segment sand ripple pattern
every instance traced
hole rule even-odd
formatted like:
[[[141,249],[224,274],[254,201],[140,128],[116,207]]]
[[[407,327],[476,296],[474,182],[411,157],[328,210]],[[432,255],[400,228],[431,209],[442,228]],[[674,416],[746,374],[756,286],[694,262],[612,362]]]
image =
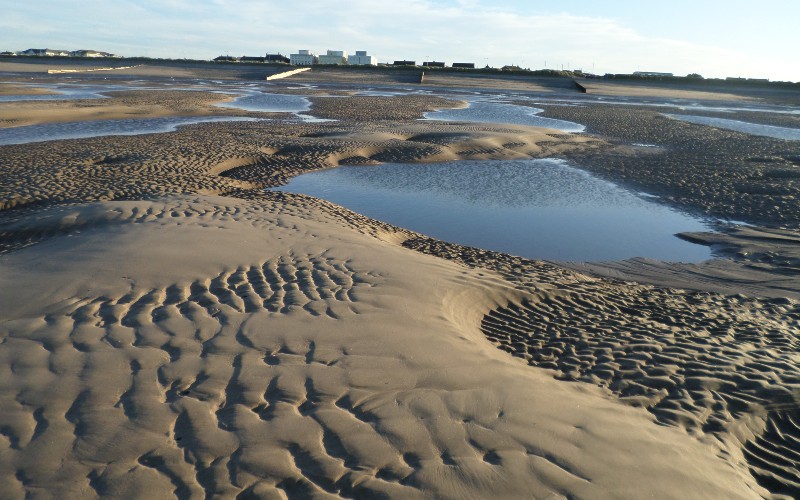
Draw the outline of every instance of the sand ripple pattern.
[[[483,333],[501,349],[527,360],[530,365],[556,370],[560,379],[585,382],[606,387],[626,401],[646,408],[662,423],[680,426],[699,437],[707,433],[721,435],[731,431],[734,423],[750,416],[767,414],[767,430],[745,445],[745,454],[752,471],[763,485],[774,491],[798,493],[800,456],[795,450],[800,437],[797,421],[800,404],[800,366],[797,352],[800,348],[800,306],[787,299],[760,301],[738,297],[724,297],[704,292],[681,292],[642,288],[638,293],[615,297],[612,292],[603,296],[572,291],[541,292],[522,303],[499,308],[485,316],[481,325]],[[692,309],[677,306],[687,302],[693,305]]]
[[[764,433],[746,444],[744,451],[751,468],[754,474],[766,488],[773,492],[797,497],[800,490],[800,478],[798,474],[798,464],[800,464],[800,411],[796,407],[784,410],[780,409],[772,411],[769,415]]]
[[[117,301],[105,299],[79,303],[61,313],[7,323],[0,348],[0,477],[5,495],[22,498],[44,492],[60,498],[112,497],[133,498],[145,491],[169,492],[179,498],[415,498],[429,496],[432,477],[454,485],[468,477],[489,480],[498,474],[498,467],[518,468],[528,477],[531,467],[546,467],[548,474],[533,479],[535,496],[554,490],[569,480],[588,486],[590,482],[547,445],[508,438],[496,400],[482,391],[416,390],[413,382],[385,375],[404,368],[404,361],[393,356],[376,357],[353,354],[333,340],[320,341],[330,320],[324,317],[310,319],[308,336],[282,332],[269,305],[252,314],[242,313],[251,294],[238,287],[249,272],[283,274],[289,270],[327,273],[329,282],[345,281],[346,267],[323,259],[299,261],[285,257],[257,267],[258,271],[241,269],[206,282],[127,296]],[[280,293],[267,283],[261,294],[262,304]],[[332,295],[347,294],[348,286],[326,284]],[[358,272],[349,273],[354,289],[362,287]],[[370,368],[352,370],[352,362]],[[258,289],[255,278],[248,286]]]
[[[381,279],[375,273],[354,271],[347,263],[323,256],[279,257],[259,265],[241,266],[231,272],[224,272],[210,279],[194,281],[188,286],[173,285],[167,288],[127,294],[116,300],[103,297],[79,305],[66,314],[76,322],[89,321],[102,328],[117,325],[134,328],[158,322],[177,314],[195,316],[199,314],[212,318],[231,313],[252,313],[260,311],[284,314],[296,309],[304,311],[314,316],[327,316],[336,320],[343,311],[356,312],[354,306],[332,308],[330,302],[355,303],[354,291],[360,287],[371,288]]]

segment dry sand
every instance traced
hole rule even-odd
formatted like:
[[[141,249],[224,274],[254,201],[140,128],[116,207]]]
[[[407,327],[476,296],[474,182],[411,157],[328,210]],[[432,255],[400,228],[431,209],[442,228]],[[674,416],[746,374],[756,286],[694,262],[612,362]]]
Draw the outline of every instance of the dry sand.
[[[52,95],[57,94],[57,92],[44,88],[40,88],[32,86],[4,83],[0,83],[0,95]]]
[[[677,85],[662,84],[662,85],[644,83],[628,82],[601,83],[594,81],[581,79],[580,83],[586,90],[590,94],[610,96],[649,97],[655,97],[675,99],[696,99],[716,101],[727,101],[748,100],[748,98],[738,93],[715,90],[706,90],[682,88]]]
[[[189,126],[172,133],[60,141],[1,147],[0,220],[0,467],[4,497],[232,497],[283,498],[375,496],[461,498],[755,498],[799,491],[796,444],[800,438],[798,346],[798,237],[795,228],[752,228],[723,235],[686,235],[726,249],[735,258],[689,267],[629,263],[576,269],[441,242],[372,220],[318,199],[261,190],[303,172],[344,164],[482,158],[566,157],[579,159],[599,175],[615,178],[601,160],[636,166],[659,159],[637,177],[624,167],[618,181],[656,187],[675,160],[658,153],[639,154],[628,145],[622,117],[593,106],[582,111],[594,134],[572,135],[525,127],[414,121],[428,108],[461,103],[408,96],[355,99],[314,98],[315,114],[340,120],[327,123],[218,123]],[[182,106],[183,93],[160,92],[116,94],[96,106],[208,113],[206,97]],[[698,174],[692,164],[672,172],[674,203],[703,210],[703,199],[688,181]],[[708,210],[743,212],[748,205],[723,189],[712,197]],[[704,142],[693,126],[683,131],[694,146]],[[633,127],[656,119],[646,114],[630,114]],[[775,211],[787,221],[796,215],[781,205]]]
[[[155,92],[151,91],[115,91],[106,94],[114,99],[87,99],[59,101],[25,101],[9,102],[0,104],[0,128],[32,125],[49,123],[136,118],[150,118],[170,116],[205,116],[209,115],[246,116],[250,114],[235,109],[218,107],[214,105],[233,100],[235,96],[206,92],[186,91]]]

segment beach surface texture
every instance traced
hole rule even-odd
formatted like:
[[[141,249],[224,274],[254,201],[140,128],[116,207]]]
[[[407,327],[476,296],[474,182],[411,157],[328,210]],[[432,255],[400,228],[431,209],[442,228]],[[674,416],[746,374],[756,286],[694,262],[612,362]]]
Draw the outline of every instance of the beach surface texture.
[[[96,99],[46,100],[65,76],[45,73],[56,65],[0,63],[0,94],[37,97],[0,103],[0,130],[104,120],[221,116],[253,119],[191,124],[170,132],[34,142],[0,147],[0,498],[793,498],[800,492],[800,203],[800,142],[760,137],[669,119],[655,106],[599,104],[589,99],[580,106],[536,103],[550,117],[587,125],[586,133],[573,134],[519,125],[419,120],[429,111],[467,106],[447,88],[503,89],[503,79],[433,75],[426,83],[435,93],[355,94],[352,74],[311,70],[270,84],[269,91],[307,96],[317,122],[282,113],[225,108],[243,81],[243,70],[144,65],[103,74],[70,74],[70,82],[115,87]],[[269,189],[303,173],[346,165],[561,157],[602,178],[659,196],[664,203],[692,213],[750,223],[722,231],[681,235],[715,250],[715,259],[694,265],[642,259],[605,263],[545,262],[449,243],[365,217],[324,200]],[[727,104],[798,106],[796,92],[748,93],[747,89],[679,88],[606,82],[588,87],[590,95],[699,99]],[[742,111],[740,117],[800,129],[800,115]],[[567,84],[531,82],[530,91],[561,96]],[[509,79],[509,89],[526,88],[521,79]],[[392,76],[376,75],[376,84],[390,85]]]

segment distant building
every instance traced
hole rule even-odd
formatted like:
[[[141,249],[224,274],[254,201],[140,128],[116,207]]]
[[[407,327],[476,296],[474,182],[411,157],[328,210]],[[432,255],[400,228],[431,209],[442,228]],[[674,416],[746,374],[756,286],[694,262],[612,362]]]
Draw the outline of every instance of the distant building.
[[[252,56],[243,56],[239,58],[239,62],[250,63],[262,63],[266,62],[266,58],[264,57]]]
[[[632,74],[637,76],[652,77],[674,77],[673,73],[653,72],[647,72],[637,71]]]
[[[45,49],[45,54],[43,54],[47,56],[60,57],[66,57],[70,56],[70,51],[54,49]]]
[[[294,65],[305,66],[309,66],[317,63],[319,58],[308,50],[300,50],[295,54],[290,54],[290,64]]]
[[[219,56],[215,58],[212,60],[215,62],[238,62],[239,58],[231,56]]]
[[[475,67],[475,63],[453,63],[452,66],[454,68],[470,69],[474,69]]]
[[[92,50],[84,50],[70,51],[54,49],[35,49],[31,48],[23,51],[17,52],[17,55],[24,56],[37,56],[60,57],[120,57],[110,53]]]
[[[318,64],[323,65],[338,65],[347,64],[347,53],[343,51],[328,50],[325,55],[320,55],[318,58]]]
[[[423,62],[423,66],[426,67],[445,67],[445,63],[443,62],[430,61],[428,62]]]
[[[356,51],[355,55],[351,55],[347,57],[347,65],[377,65],[377,58],[374,56],[367,55],[367,51]]]
[[[415,61],[403,60],[397,60],[393,62],[394,67],[395,66],[416,66],[416,62]]]
[[[266,62],[271,63],[284,63],[288,64],[290,63],[290,59],[286,57],[281,54],[266,54]]]
[[[31,48],[26,50],[17,52],[17,55],[22,56],[45,56],[48,49],[37,49]]]
[[[14,56],[18,55],[14,52],[6,51],[2,51],[4,52],[0,52],[0,56],[4,57],[9,56]]]
[[[105,52],[92,50],[77,50],[75,51],[71,51],[70,54],[71,57],[82,57],[99,58],[118,57],[113,54]]]

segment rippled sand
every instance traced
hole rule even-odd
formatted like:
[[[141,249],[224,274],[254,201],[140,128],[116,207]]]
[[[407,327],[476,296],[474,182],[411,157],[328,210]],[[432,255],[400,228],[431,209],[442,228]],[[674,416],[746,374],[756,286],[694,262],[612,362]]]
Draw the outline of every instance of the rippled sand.
[[[311,114],[339,120],[325,123],[278,121],[198,124],[167,133],[1,146],[0,277],[0,471],[5,497],[157,497],[252,496],[262,498],[360,496],[425,497],[757,498],[773,492],[791,496],[800,489],[797,467],[800,308],[798,301],[796,215],[788,201],[763,212],[741,189],[766,190],[763,172],[795,169],[795,146],[757,139],[751,153],[726,152],[727,137],[685,123],[666,130],[644,110],[590,107],[548,114],[588,125],[588,134],[572,135],[527,127],[416,121],[427,110],[461,103],[417,95],[363,99],[315,98]],[[367,218],[319,199],[262,190],[300,173],[349,163],[569,156],[591,171],[636,186],[661,186],[678,206],[764,220],[761,227],[723,235],[692,235],[733,257],[690,266],[634,261],[578,270],[438,241]],[[125,93],[96,103],[53,106],[55,117],[114,114],[118,106],[152,112],[212,114],[211,101],[227,97],[163,91]],[[640,152],[626,141],[638,126],[642,143],[673,136],[693,145],[695,161],[678,162],[679,152]],[[728,167],[739,177],[716,186],[703,170],[705,163],[742,157]],[[15,120],[15,105],[0,104],[0,119]],[[792,197],[798,188],[790,178],[782,186]],[[769,149],[776,161],[753,160]]]

